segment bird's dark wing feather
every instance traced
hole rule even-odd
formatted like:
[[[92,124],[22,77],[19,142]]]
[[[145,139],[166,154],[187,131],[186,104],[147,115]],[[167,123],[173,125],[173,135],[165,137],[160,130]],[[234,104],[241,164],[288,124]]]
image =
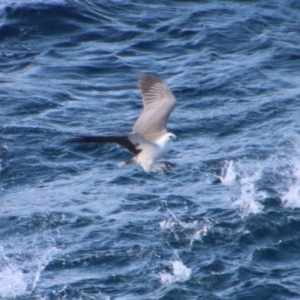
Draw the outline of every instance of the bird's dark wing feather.
[[[136,148],[138,145],[131,142],[126,135],[122,135],[120,136],[85,136],[76,138],[71,141],[73,141],[77,142],[94,143],[113,143],[118,144],[122,146],[131,152],[135,155],[136,155],[141,152],[141,150]]]

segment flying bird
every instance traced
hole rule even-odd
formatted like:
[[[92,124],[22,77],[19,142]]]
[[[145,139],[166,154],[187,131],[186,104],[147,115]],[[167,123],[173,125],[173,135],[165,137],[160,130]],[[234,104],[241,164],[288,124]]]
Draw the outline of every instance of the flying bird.
[[[142,95],[144,110],[135,123],[131,133],[122,135],[104,136],[86,136],[75,139],[78,141],[90,143],[115,143],[121,145],[135,155],[129,160],[118,164],[121,167],[131,164],[136,164],[141,166],[145,172],[153,172],[158,170],[166,174],[169,169],[175,165],[168,161],[160,161],[171,149],[173,142],[178,139],[175,134],[166,131],[166,125],[169,117],[176,105],[176,98],[166,84],[157,76],[153,74],[141,74],[138,86]],[[163,164],[166,168],[162,167]]]

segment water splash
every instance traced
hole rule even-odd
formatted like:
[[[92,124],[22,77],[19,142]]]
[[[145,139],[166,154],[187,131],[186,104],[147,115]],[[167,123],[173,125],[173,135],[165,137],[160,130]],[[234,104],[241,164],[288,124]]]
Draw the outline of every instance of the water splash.
[[[221,180],[224,185],[231,187],[231,199],[242,217],[249,214],[257,214],[261,212],[263,207],[259,201],[261,199],[262,193],[257,191],[256,185],[261,178],[262,174],[262,168],[259,163],[242,161],[235,162],[231,161],[225,163],[225,165],[222,171],[222,176]]]
[[[172,264],[173,274],[167,273],[161,273],[160,276],[160,280],[163,284],[167,284],[167,285],[171,284],[175,282],[183,282],[189,279],[191,275],[192,272],[190,268],[186,267],[181,261],[177,260],[175,261],[173,261]]]
[[[237,176],[237,175],[234,169],[233,165],[233,161],[226,161],[221,173],[221,180],[223,184],[227,185],[231,185],[235,183]]]
[[[293,183],[291,183],[287,190],[282,196],[283,201],[286,206],[294,208],[300,206],[300,162],[296,159],[293,163],[292,175],[293,179]]]
[[[209,231],[212,231],[214,223],[210,218],[204,217],[200,220],[192,220],[186,221],[180,220],[180,216],[177,216],[168,209],[166,210],[171,214],[171,218],[164,220],[159,223],[160,227],[163,231],[168,231],[173,233],[177,237],[179,232],[185,232],[181,239],[188,239],[190,247],[193,245],[194,241],[202,241],[202,237],[207,235]]]
[[[264,199],[274,197],[281,200],[282,205],[294,208],[300,206],[300,167],[299,152],[297,148],[298,142],[294,145],[289,143],[290,151],[286,153],[281,152],[274,155],[263,161],[242,160],[226,162],[223,168],[221,178],[222,183],[230,188],[231,200],[238,209],[241,215],[245,216],[249,214],[257,214],[261,213],[264,206]]]
[[[34,255],[29,258],[23,260],[11,254],[5,252],[2,246],[0,249],[0,297],[3,298],[10,297],[14,297],[26,294],[30,294],[35,287],[39,279],[41,273],[52,259],[58,250],[54,247],[49,248],[44,250],[44,252],[40,251]]]

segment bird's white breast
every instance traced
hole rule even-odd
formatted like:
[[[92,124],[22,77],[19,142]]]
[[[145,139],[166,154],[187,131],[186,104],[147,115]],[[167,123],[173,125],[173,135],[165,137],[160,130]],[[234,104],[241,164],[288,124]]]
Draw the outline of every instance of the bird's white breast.
[[[165,156],[170,150],[172,145],[172,141],[165,139],[164,139],[150,145],[147,145],[147,147],[143,147],[143,150],[137,155],[136,160],[139,165],[147,172],[151,172],[156,170],[158,165],[158,160]]]
[[[143,171],[150,172],[155,171],[157,162],[157,160],[161,158],[162,156],[162,149],[158,145],[154,144],[150,147],[148,147],[144,148],[142,152],[137,155],[136,160],[139,165],[145,170]]]

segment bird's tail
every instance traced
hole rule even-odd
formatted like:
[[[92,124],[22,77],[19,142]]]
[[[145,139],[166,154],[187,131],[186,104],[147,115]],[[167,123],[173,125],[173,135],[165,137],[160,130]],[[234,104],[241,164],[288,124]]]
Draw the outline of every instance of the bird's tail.
[[[118,163],[118,165],[121,169],[122,168],[128,165],[136,163],[135,158],[134,158],[130,159],[130,160]]]

